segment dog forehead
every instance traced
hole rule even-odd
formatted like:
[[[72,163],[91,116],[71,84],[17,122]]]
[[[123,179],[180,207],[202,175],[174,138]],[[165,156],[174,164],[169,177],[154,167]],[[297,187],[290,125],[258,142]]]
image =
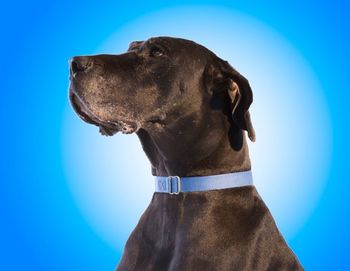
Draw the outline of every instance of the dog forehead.
[[[184,48],[184,47],[189,48],[196,48],[198,49],[203,48],[204,50],[204,47],[194,41],[181,38],[165,36],[159,36],[157,37],[152,37],[146,40],[138,41],[134,41],[130,42],[129,46],[129,50],[136,49],[143,46],[150,45],[158,45],[163,46],[169,49]]]
[[[200,47],[202,46],[198,44],[191,40],[189,40],[181,38],[165,36],[161,36],[157,37],[152,37],[147,40],[146,43],[151,44],[155,44],[162,45],[169,48],[169,49],[173,48],[174,49],[178,47],[184,47],[188,48],[195,47]]]
[[[169,39],[168,39],[164,37],[152,37],[144,41],[134,41],[130,42],[129,46],[128,47],[128,51],[134,50],[139,48],[146,44],[152,45],[151,44],[167,45],[171,45]],[[174,37],[173,40],[175,40]]]
[[[146,40],[140,41],[132,41],[129,45],[128,52],[143,50],[155,46],[160,48],[164,50],[168,55],[174,59],[181,59],[186,62],[190,62],[194,60],[197,63],[201,65],[211,59],[214,53],[204,46],[191,40],[176,37],[164,36],[158,36],[156,37],[151,37]]]
[[[131,51],[136,49],[140,47],[144,42],[145,41],[132,41],[129,45],[127,51]]]

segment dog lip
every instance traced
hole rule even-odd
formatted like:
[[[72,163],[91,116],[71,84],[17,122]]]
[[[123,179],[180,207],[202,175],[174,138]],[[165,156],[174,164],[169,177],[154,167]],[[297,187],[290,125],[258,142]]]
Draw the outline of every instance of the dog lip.
[[[72,91],[70,91],[70,95],[69,96],[72,106],[74,110],[80,118],[89,123],[92,124],[98,125],[98,124],[97,120],[94,120],[92,116],[93,115],[88,113],[85,111],[89,111],[86,108],[86,107],[81,101],[77,94],[76,94]],[[91,117],[89,116],[91,115]]]
[[[102,120],[97,116],[93,114],[81,100],[79,96],[72,91],[70,94],[70,99],[75,112],[76,112],[81,119],[88,123],[98,126],[101,134],[111,136],[116,133],[121,131],[124,134],[130,134],[136,131],[138,131],[139,127],[136,122],[121,119],[115,120]]]
[[[137,123],[133,121],[123,120],[119,120],[115,121],[108,121],[108,123],[110,123],[118,127],[119,130],[124,134],[130,134],[139,130],[139,125],[137,125]]]
[[[119,125],[118,125],[114,122],[104,121],[99,118],[90,112],[90,111],[83,102],[82,102],[80,97],[72,91],[70,93],[70,99],[72,106],[74,110],[81,119],[88,123],[98,126],[100,129],[101,134],[110,136],[120,131],[121,130]]]

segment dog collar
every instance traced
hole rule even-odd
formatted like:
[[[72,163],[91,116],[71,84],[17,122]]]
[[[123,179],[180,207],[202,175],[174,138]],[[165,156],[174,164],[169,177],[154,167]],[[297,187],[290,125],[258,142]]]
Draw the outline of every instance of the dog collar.
[[[237,172],[229,173],[225,174],[202,176],[185,177],[173,176],[155,176],[155,192],[167,193],[172,194],[178,194],[181,192],[186,192],[205,191],[239,187],[253,185],[252,173],[250,169],[249,171]]]

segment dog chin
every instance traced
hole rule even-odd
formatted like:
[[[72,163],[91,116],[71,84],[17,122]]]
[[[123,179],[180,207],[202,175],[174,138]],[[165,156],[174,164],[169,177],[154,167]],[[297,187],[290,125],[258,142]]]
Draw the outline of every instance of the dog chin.
[[[99,117],[91,111],[74,92],[70,92],[70,100],[74,110],[81,119],[88,123],[98,126],[101,134],[107,136],[112,136],[120,131],[124,134],[130,134],[137,131],[139,127],[136,122],[123,120],[118,120],[114,121],[104,120]]]
[[[112,136],[117,133],[121,131],[119,129],[115,129],[104,126],[101,123],[99,126],[99,131],[102,135],[107,136]]]
[[[109,121],[102,124],[99,124],[99,130],[102,135],[108,136],[112,136],[117,133],[120,132],[122,132],[124,134],[130,134],[136,132],[138,129],[138,127],[136,123],[128,121],[124,121],[120,120],[119,121],[115,121],[111,122]]]

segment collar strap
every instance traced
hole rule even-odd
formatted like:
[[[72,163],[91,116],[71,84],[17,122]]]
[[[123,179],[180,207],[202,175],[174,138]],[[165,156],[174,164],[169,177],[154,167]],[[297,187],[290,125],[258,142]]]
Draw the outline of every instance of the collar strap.
[[[239,187],[253,185],[252,173],[250,169],[249,171],[237,172],[229,173],[225,174],[202,176],[187,177],[171,176],[154,176],[155,180],[155,192],[167,193],[172,194],[178,194],[181,192],[187,192],[204,191],[222,189]]]

